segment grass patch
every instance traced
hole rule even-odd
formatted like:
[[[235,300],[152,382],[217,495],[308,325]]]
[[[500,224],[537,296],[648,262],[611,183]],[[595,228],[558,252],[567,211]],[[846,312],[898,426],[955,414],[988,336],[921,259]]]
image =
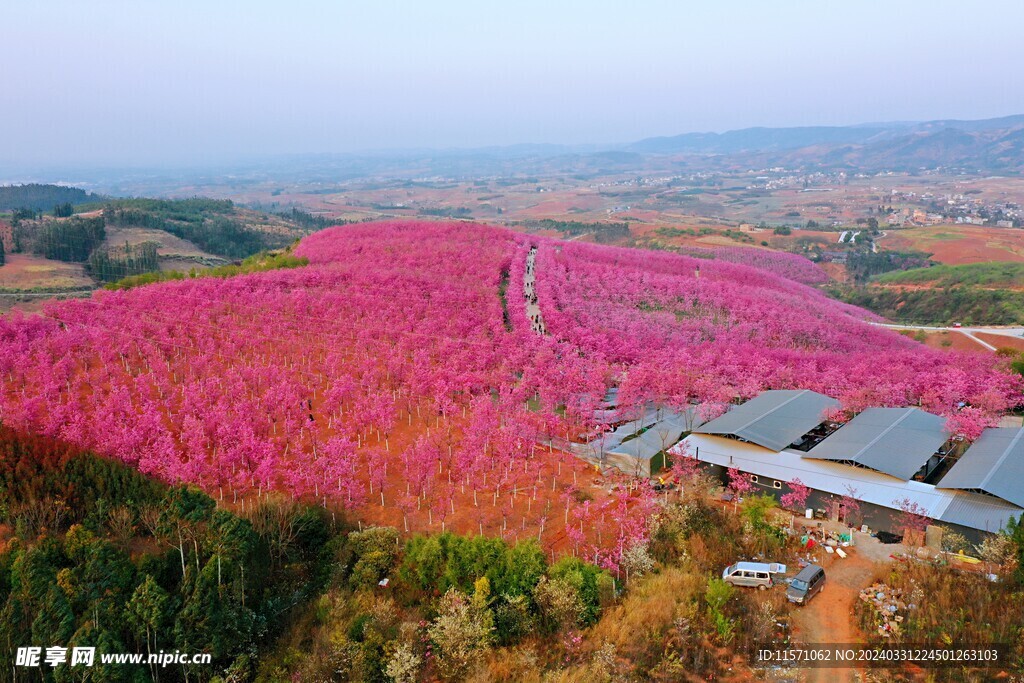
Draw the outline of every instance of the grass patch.
[[[1003,287],[1024,286],[1024,263],[1006,262],[992,262],[957,265],[941,265],[879,275],[873,280],[881,284],[926,284],[931,283],[941,287],[947,287],[967,285],[976,286]]]
[[[510,274],[508,269],[502,270],[499,286],[499,295],[502,307],[503,323],[507,331],[511,332],[513,328],[508,308],[507,296],[507,292],[510,280]]]
[[[304,257],[296,257],[289,253],[274,254],[263,252],[244,259],[240,264],[231,264],[205,270],[191,270],[188,274],[178,271],[152,272],[128,277],[106,285],[104,289],[117,290],[125,290],[140,286],[167,281],[212,277],[225,278],[240,275],[280,269],[297,268],[308,264],[308,259]]]
[[[1003,325],[1024,323],[1024,292],[1005,290],[984,289],[980,287],[959,287],[916,290],[910,291],[877,287],[843,289],[835,288],[831,292],[843,301],[865,308],[890,319],[900,322],[926,324],[948,324],[954,322],[975,325]]]

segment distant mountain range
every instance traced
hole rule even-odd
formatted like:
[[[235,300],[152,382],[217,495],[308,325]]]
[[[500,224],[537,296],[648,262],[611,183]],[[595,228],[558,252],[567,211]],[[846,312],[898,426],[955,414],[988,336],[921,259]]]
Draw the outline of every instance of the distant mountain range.
[[[985,172],[1024,173],[1024,114],[977,121],[941,120],[922,122],[877,123],[838,127],[751,128],[720,133],[690,133],[676,136],[649,138],[626,146],[624,150],[649,155],[670,156],[685,160],[717,166],[755,167],[768,166],[842,168],[867,171],[888,170],[914,170],[939,167]]]
[[[1024,114],[984,120],[938,120],[923,122],[871,123],[847,126],[774,128],[758,127],[718,133],[689,133],[668,137],[654,137],[627,144],[577,146],[533,144],[467,149],[385,151],[359,154],[294,156],[280,165],[313,173],[323,170],[326,175],[421,177],[432,175],[455,177],[514,174],[541,175],[552,172],[592,175],[613,172],[725,170],[743,170],[776,167],[810,170],[847,170],[851,172],[910,171],[939,168],[975,173],[1024,174]]]
[[[1024,175],[1024,114],[983,120],[944,120],[782,128],[755,127],[719,133],[689,133],[667,137],[654,137],[627,144],[595,145],[524,144],[470,149],[417,149],[287,155],[204,168],[157,169],[49,169],[26,173],[21,182],[50,182],[54,177],[75,179],[73,183],[111,195],[161,196],[166,192],[226,183],[236,188],[267,182],[312,186],[329,191],[346,181],[379,179],[418,180],[499,177],[540,178],[558,174],[586,178],[625,173],[689,173],[703,171],[744,171],[779,167],[807,172],[836,170],[870,173],[884,171],[909,172],[934,169],[975,174]],[[7,190],[19,197],[6,197],[0,188],[0,209],[40,203],[25,201],[25,189]],[[72,204],[90,200],[86,197],[69,197]],[[52,206],[50,195],[40,205]]]

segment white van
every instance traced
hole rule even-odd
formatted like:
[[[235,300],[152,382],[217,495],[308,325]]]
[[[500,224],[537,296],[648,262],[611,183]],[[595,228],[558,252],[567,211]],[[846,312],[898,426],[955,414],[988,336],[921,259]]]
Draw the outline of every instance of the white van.
[[[783,575],[786,571],[786,566],[778,563],[739,562],[726,568],[722,574],[722,579],[733,586],[754,587],[764,590],[774,585],[775,581],[775,575]]]

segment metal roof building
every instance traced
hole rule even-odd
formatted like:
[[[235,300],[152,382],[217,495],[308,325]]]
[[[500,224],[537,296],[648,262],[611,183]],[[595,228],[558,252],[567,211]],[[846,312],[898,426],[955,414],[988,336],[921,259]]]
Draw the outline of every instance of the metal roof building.
[[[635,476],[653,476],[665,466],[664,457],[659,455],[663,451],[667,451],[669,447],[649,431],[641,435],[623,443],[612,449],[605,452],[603,462],[606,467],[614,467],[628,474]]]
[[[613,465],[628,473],[653,475],[658,470],[665,465],[664,459],[658,454],[668,451],[670,447],[676,444],[691,425],[701,423],[695,409],[692,407],[681,413],[670,411],[660,411],[661,418],[639,435],[606,449],[606,464]]]
[[[956,493],[941,513],[940,521],[961,526],[994,533],[1004,528],[1011,517],[1018,519],[1024,514],[1024,510],[1008,504],[1000,500],[985,495],[963,491],[946,491],[938,489],[945,493]]]
[[[634,457],[644,457],[649,458],[661,451],[666,450],[679,441],[685,431],[683,427],[660,421],[638,436],[622,443],[610,451],[630,455]]]
[[[680,412],[648,405],[632,419],[624,422],[612,431],[601,434],[588,443],[577,443],[567,442],[559,446],[592,463],[616,467],[629,474],[650,476],[665,466],[664,458],[658,455],[680,440],[683,434],[703,423],[697,406],[691,406]]]
[[[900,501],[907,500],[918,505],[931,519],[980,531],[995,532],[1004,527],[1011,517],[1021,517],[1022,508],[985,495],[939,488],[923,482],[902,480],[869,469],[855,468],[838,462],[808,458],[796,451],[771,452],[753,445],[715,436],[692,434],[683,440],[689,454],[701,462],[739,470],[758,477],[762,486],[772,482],[783,484],[797,478],[805,485],[817,491],[838,496],[850,494],[852,488],[856,499],[898,514]]]
[[[915,408],[868,408],[805,453],[804,458],[836,461],[864,467],[905,480],[911,479],[949,438],[943,418]]]
[[[778,452],[789,446],[824,421],[824,411],[840,406],[838,401],[822,394],[808,390],[770,390],[762,393],[694,431],[704,434],[731,436]]]
[[[700,427],[704,423],[697,408],[692,405],[681,412],[667,411],[663,412],[662,419],[653,425],[650,429],[664,439],[674,435],[674,439],[670,441],[670,445],[676,443],[681,437],[682,433],[691,431]]]
[[[938,487],[946,489],[960,489],[980,492],[994,496],[1024,508],[1024,428],[991,428],[983,431],[980,437],[938,483]]]

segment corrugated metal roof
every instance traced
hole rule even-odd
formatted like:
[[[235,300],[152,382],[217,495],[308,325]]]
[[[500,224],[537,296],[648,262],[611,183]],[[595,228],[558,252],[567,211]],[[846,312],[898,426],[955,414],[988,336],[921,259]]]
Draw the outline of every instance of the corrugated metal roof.
[[[661,413],[662,417],[652,428],[662,430],[669,428],[678,429],[682,432],[691,431],[697,429],[706,422],[701,417],[700,410],[695,406],[690,406],[681,412],[669,411],[664,411]]]
[[[1005,527],[1011,518],[1020,518],[1024,511],[999,499],[981,494],[957,491],[946,491],[953,496],[946,508],[939,516],[939,521],[950,523],[991,532],[997,532]]]
[[[804,458],[851,462],[908,481],[949,438],[942,418],[916,408],[868,408],[808,451]]]
[[[730,435],[775,451],[783,450],[823,421],[823,415],[826,410],[839,406],[839,402],[827,396],[808,390],[773,390],[765,392],[734,408],[720,417],[702,426],[697,432],[705,434]]]
[[[650,459],[660,452],[667,449],[678,442],[684,430],[680,428],[659,423],[637,437],[624,442],[608,452],[630,456],[631,458]]]
[[[991,428],[986,430],[937,484],[941,488],[975,490],[993,495],[1017,505],[1024,506],[1024,428]]]
[[[643,434],[623,442],[606,445],[606,452],[623,455],[633,458],[650,459],[660,452],[677,443],[692,424],[700,425],[700,420],[694,406],[681,413],[664,410],[658,411],[656,415],[660,415],[660,419],[648,428]],[[657,419],[653,413],[648,413],[653,419]],[[631,434],[638,430],[634,429]]]
[[[634,439],[625,442],[608,452],[613,454],[624,455],[631,458],[646,460],[653,458],[656,454],[665,448],[659,439],[652,437],[649,431]]]
[[[633,434],[658,420],[658,410],[653,406],[647,405],[642,410],[631,414],[623,414],[620,410],[616,416],[624,422],[608,434],[610,435],[618,435],[620,439]]]
[[[784,482],[799,478],[803,484],[813,489],[837,495],[847,495],[851,486],[858,500],[896,510],[903,499],[917,503],[932,519],[986,531],[995,531],[1003,527],[1011,516],[1019,516],[1024,512],[1020,508],[986,496],[941,489],[923,482],[898,480],[888,475],[831,461],[804,458],[799,452],[786,450],[778,453],[770,453],[757,446],[715,436],[692,434],[683,440],[691,456],[695,456],[701,461],[738,469],[744,472]]]
[[[649,459],[665,448],[678,442],[683,433],[702,424],[697,406],[689,407],[681,413],[657,407],[652,405],[647,407],[633,419],[585,444],[572,443],[568,445],[569,450],[579,457],[593,461],[599,460],[602,454],[617,454],[629,457]],[[640,437],[630,438],[643,428],[648,428]]]

